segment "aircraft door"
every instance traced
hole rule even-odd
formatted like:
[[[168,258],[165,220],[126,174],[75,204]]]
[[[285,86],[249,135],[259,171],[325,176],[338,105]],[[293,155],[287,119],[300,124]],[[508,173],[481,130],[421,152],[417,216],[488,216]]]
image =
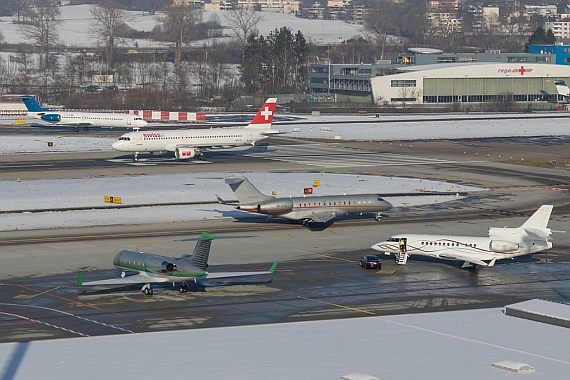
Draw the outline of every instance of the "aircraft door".
[[[135,138],[136,140],[136,144],[138,145],[142,145],[142,133],[137,133]]]
[[[131,123],[131,117],[129,116],[127,116],[127,125],[129,125],[130,127]]]

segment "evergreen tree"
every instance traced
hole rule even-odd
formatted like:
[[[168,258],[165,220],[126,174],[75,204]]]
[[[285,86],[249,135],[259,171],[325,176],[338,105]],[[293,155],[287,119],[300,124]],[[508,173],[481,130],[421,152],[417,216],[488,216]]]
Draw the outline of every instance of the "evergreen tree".
[[[525,46],[525,52],[528,52],[529,45],[553,45],[556,41],[555,37],[551,29],[548,29],[548,31],[545,31],[544,27],[540,26],[533,33],[529,38],[528,42]]]

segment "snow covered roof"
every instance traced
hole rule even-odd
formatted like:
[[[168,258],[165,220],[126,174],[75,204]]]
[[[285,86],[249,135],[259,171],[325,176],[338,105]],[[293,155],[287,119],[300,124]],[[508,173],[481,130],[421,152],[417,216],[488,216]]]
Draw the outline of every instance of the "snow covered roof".
[[[500,308],[477,310],[414,314],[305,322],[122,335],[4,344],[0,344],[0,366],[16,380],[41,378],[62,380],[120,378],[155,379],[159,376],[179,376],[184,374],[192,378],[223,379],[246,378],[252,380],[337,379],[346,374],[357,373],[368,374],[383,380],[393,380],[417,378],[428,380],[482,379],[491,380],[505,378],[506,373],[491,365],[504,363],[506,368],[535,368],[536,374],[527,375],[542,380],[558,380],[566,377],[570,368],[570,347],[567,343],[567,329],[505,316]]]

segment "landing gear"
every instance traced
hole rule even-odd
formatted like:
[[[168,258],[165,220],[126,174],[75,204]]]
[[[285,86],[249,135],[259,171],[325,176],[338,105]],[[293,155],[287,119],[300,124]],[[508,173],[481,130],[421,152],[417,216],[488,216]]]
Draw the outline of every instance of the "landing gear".
[[[184,293],[188,291],[188,286],[186,282],[182,282],[179,289],[180,293]]]
[[[138,152],[135,152],[133,159],[134,162],[138,162]]]
[[[205,160],[205,156],[204,153],[200,153],[198,157],[200,161],[201,159],[202,161]]]
[[[152,296],[153,294],[153,290],[150,284],[151,283],[148,283],[144,285],[142,289],[141,289],[144,294],[148,296]]]
[[[305,227],[310,228],[311,224],[311,220],[309,219],[305,219],[302,221],[302,225]]]
[[[379,212],[378,212],[375,217],[376,222],[377,221],[381,221],[382,217],[381,213]]]

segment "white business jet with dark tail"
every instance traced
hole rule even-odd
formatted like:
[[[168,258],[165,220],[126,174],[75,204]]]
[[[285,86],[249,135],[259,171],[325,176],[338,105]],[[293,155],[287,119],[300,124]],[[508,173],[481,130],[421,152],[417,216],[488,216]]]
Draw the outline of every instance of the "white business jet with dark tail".
[[[239,203],[236,208],[240,210],[282,218],[294,221],[302,221],[304,226],[309,226],[313,223],[327,223],[336,217],[349,214],[376,213],[376,220],[381,220],[381,212],[389,209],[393,206],[377,194],[365,194],[312,196],[280,198],[264,195],[244,176],[238,175],[225,178],[225,181],[230,187],[238,199]]]
[[[149,124],[140,117],[128,114],[118,113],[79,112],[52,110],[41,107],[33,96],[25,95],[21,97],[28,110],[28,115],[38,119],[52,123],[58,126],[73,127],[76,132],[81,128],[87,130],[92,127],[125,128],[130,128],[137,129],[145,127]]]
[[[203,233],[199,238],[180,239],[180,241],[197,240],[193,253],[177,258],[128,250],[123,250],[118,253],[113,260],[113,265],[121,271],[121,276],[117,278],[97,281],[83,282],[81,271],[78,277],[78,286],[122,285],[143,284],[142,292],[147,295],[153,295],[152,283],[166,283],[179,284],[180,293],[188,291],[187,282],[191,281],[207,286],[207,281],[213,279],[231,278],[272,274],[278,264],[276,260],[268,271],[254,272],[227,272],[209,273],[207,269],[211,243],[215,238],[207,233]],[[137,272],[133,275],[127,275],[126,272]]]
[[[546,250],[552,248],[552,243],[549,238],[552,232],[547,226],[553,207],[552,205],[543,205],[520,227],[510,228],[506,227],[502,228],[490,227],[488,237],[453,236],[409,234],[404,233],[392,236],[388,240],[380,242],[372,246],[373,249],[385,253],[386,255],[395,254],[397,264],[405,265],[409,256],[418,255],[447,260],[465,261],[462,267],[485,266],[493,266],[497,260],[512,258]]]
[[[168,152],[174,152],[175,157],[180,160],[186,160],[198,156],[202,157],[204,151],[229,148],[250,144],[254,145],[258,141],[280,132],[271,128],[277,98],[268,98],[249,125],[243,128],[237,127],[202,129],[174,130],[141,132],[132,132],[122,135],[119,140],[112,144],[113,149],[123,152],[134,152],[134,162],[138,161],[139,153],[147,152],[151,153]]]
[[[553,82],[557,91],[557,94],[551,94],[543,90],[540,90],[543,96],[543,100],[548,100],[549,102],[563,104],[570,104],[570,89],[564,80],[553,80]],[[558,100],[561,96],[563,100],[561,101]]]

